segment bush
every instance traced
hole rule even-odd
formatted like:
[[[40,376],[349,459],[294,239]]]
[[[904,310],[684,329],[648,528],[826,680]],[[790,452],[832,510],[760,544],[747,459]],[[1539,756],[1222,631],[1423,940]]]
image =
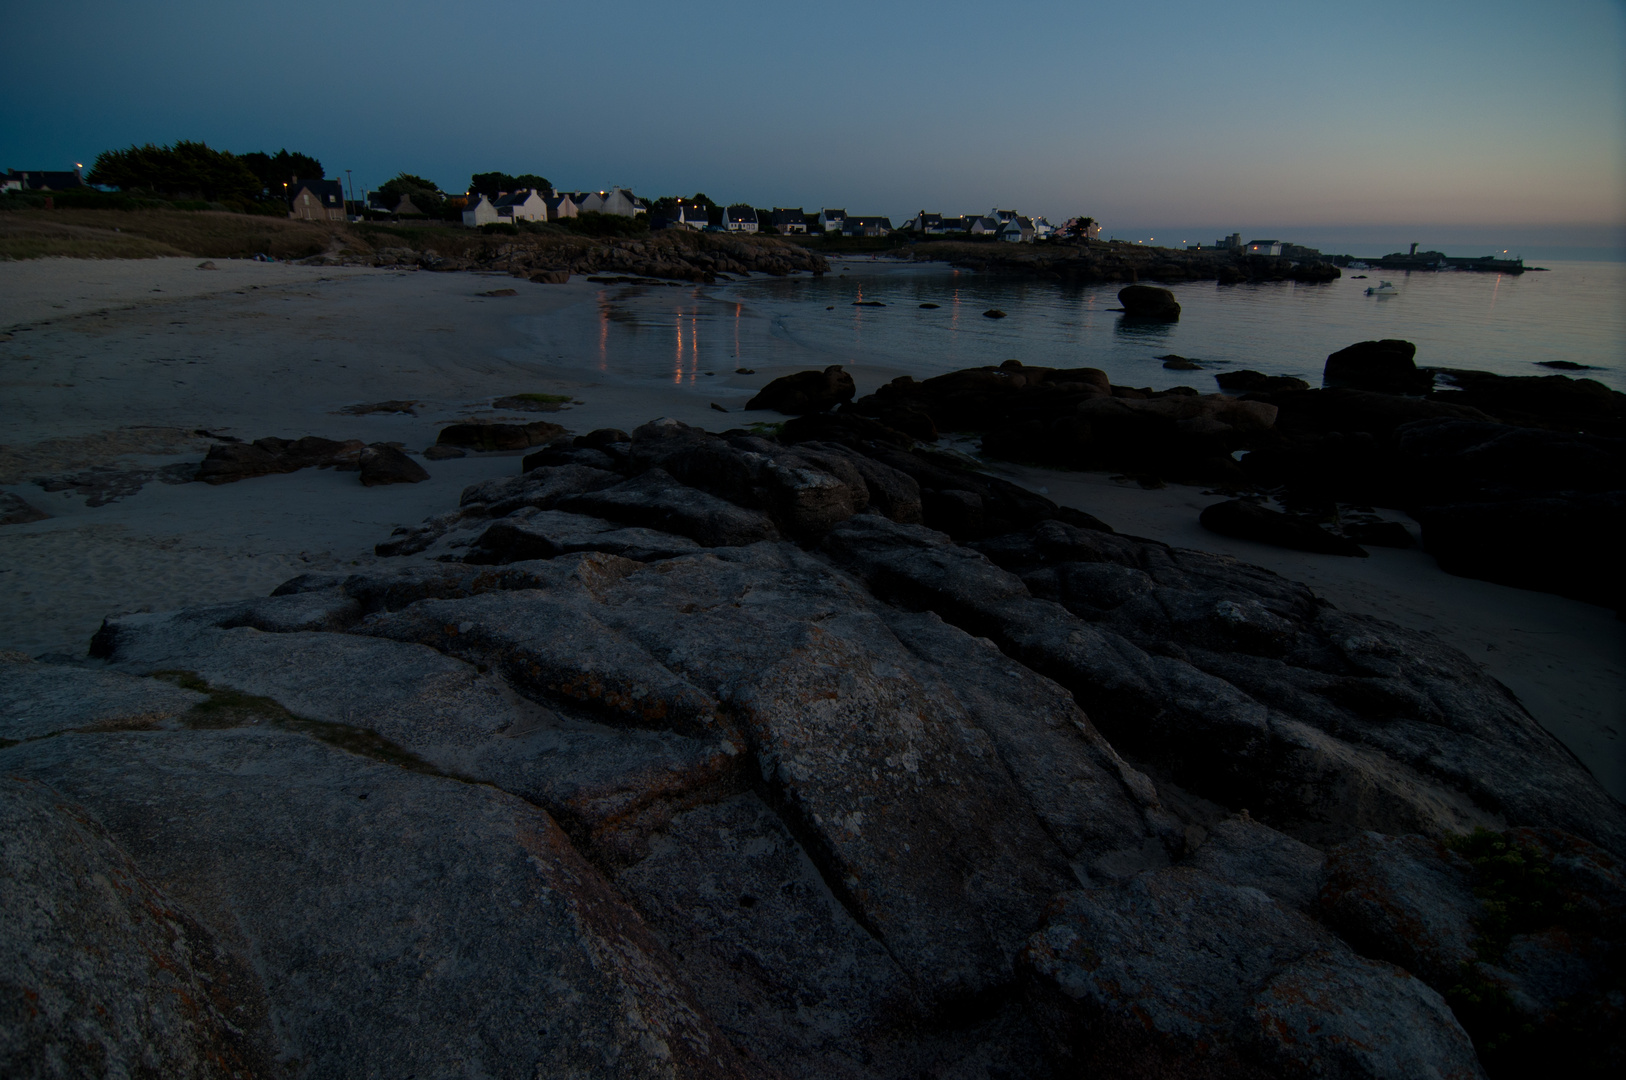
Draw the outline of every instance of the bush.
[[[479,226],[479,231],[483,234],[489,235],[496,234],[502,235],[517,236],[520,230],[516,224],[499,222],[497,223],[489,223]]]
[[[618,215],[592,211],[584,211],[575,218],[564,218],[554,223],[575,234],[598,237],[628,237],[647,234],[649,230],[647,215],[639,215],[631,218]]]

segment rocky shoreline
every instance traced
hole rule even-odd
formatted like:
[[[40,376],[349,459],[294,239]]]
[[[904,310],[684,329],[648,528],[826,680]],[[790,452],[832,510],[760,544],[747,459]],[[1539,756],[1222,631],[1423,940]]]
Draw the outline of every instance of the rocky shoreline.
[[[1592,380],[1557,375],[1522,377],[1417,366],[1409,341],[1362,342],[1329,356],[1323,387],[1244,370],[1217,376],[1228,393],[1204,394],[1186,385],[1161,391],[1112,385],[1099,369],[1050,369],[1015,362],[926,379],[900,378],[842,408],[930,442],[942,431],[980,433],[983,452],[1006,460],[1079,469],[1117,469],[1152,484],[1170,481],[1221,486],[1250,501],[1277,498],[1292,515],[1264,509],[1237,516],[1221,531],[1294,548],[1362,554],[1357,543],[1411,542],[1364,530],[1374,506],[1405,510],[1422,525],[1424,547],[1450,572],[1550,592],[1623,610],[1626,580],[1615,551],[1626,520],[1626,396]]]
[[[1169,283],[1212,279],[1222,284],[1279,281],[1321,283],[1339,279],[1342,271],[1329,261],[1292,259],[1265,255],[1237,255],[1228,251],[1175,249],[1113,241],[1082,243],[1053,241],[1038,245],[979,243],[957,243],[951,241],[916,244],[899,249],[894,254],[914,260],[947,262],[962,268],[1011,275],[1029,276],[1083,284],[1152,281]]]
[[[1011,402],[1077,397],[1194,443],[1274,431],[1291,403],[1117,390],[1086,374],[1010,367],[959,373],[824,413],[852,387],[830,371],[798,383],[808,412],[767,437],[740,430],[713,435],[673,421],[552,439],[513,476],[469,487],[456,508],[380,543],[380,568],[299,576],[261,600],[108,620],[84,663],[0,662],[5,910],[18,913],[0,968],[18,1006],[0,1044],[4,1071],[63,1076],[85,1065],[181,1075],[486,1073],[597,1076],[1520,1076],[1535,1066],[1601,1076],[1621,1065],[1626,813],[1506,689],[1430,636],[1335,609],[1304,587],[1241,561],[1135,539],[920,443],[958,407],[1011,417]]]

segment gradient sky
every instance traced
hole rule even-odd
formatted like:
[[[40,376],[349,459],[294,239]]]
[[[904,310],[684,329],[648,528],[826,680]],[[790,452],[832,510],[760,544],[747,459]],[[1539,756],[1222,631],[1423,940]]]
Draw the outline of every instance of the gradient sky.
[[[232,151],[291,149],[316,155],[334,175],[351,168],[358,193],[405,169],[460,191],[474,170],[539,171],[566,189],[626,185],[647,196],[704,191],[715,199],[907,216],[920,207],[954,213],[1009,206],[1059,219],[1088,212],[1124,237],[1143,229],[1438,227],[1556,237],[1602,236],[1626,222],[1626,6],[1618,0],[1568,0],[1552,4],[1419,0],[1403,3],[937,3],[511,2],[464,5],[291,0],[253,7],[187,0],[55,0],[8,11],[0,41],[0,167],[57,169],[131,143],[198,139]]]

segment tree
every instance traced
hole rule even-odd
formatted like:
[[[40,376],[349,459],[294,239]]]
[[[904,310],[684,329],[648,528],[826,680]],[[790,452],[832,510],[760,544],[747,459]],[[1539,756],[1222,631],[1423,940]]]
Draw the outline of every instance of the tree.
[[[536,174],[525,173],[515,176],[500,172],[487,172],[472,175],[468,192],[471,196],[484,195],[491,199],[497,198],[500,193],[534,188],[540,191],[552,190],[553,185],[547,178]]]
[[[258,152],[252,152],[241,155],[240,160],[259,178],[263,192],[275,196],[282,196],[285,192],[284,184],[291,186],[299,181],[323,179],[326,174],[320,161],[308,155],[281,149],[274,155]]]
[[[260,180],[240,158],[228,152],[215,150],[200,142],[178,141],[172,147],[149,144],[104,152],[98,155],[87,178],[89,183],[116,187],[123,191],[147,191],[173,198],[189,198],[213,201],[258,199],[262,190]]]
[[[1064,227],[1065,234],[1072,238],[1088,243],[1091,238],[1099,235],[1101,225],[1092,217],[1082,216],[1070,219]]]
[[[410,198],[413,204],[428,217],[439,217],[444,209],[444,197],[435,183],[421,177],[403,172],[388,181],[378,189],[380,193],[390,197],[392,202],[403,196]]]

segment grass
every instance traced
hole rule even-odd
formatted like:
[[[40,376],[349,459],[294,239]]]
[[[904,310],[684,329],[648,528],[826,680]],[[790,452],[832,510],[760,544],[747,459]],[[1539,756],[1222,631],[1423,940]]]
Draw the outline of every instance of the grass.
[[[179,256],[206,258],[245,258],[262,253],[278,259],[299,259],[327,251],[337,236],[342,243],[350,229],[342,224],[322,224],[216,211],[63,209],[57,210],[29,209],[0,213],[0,259],[59,257],[122,259]]]
[[[301,733],[346,751],[411,771],[444,776],[439,769],[370,729],[299,717],[271,698],[253,695],[229,688],[215,687],[193,672],[181,670],[156,671],[153,676],[183,688],[206,694],[207,698],[179,718],[187,727],[195,729],[220,729],[260,724]]]

